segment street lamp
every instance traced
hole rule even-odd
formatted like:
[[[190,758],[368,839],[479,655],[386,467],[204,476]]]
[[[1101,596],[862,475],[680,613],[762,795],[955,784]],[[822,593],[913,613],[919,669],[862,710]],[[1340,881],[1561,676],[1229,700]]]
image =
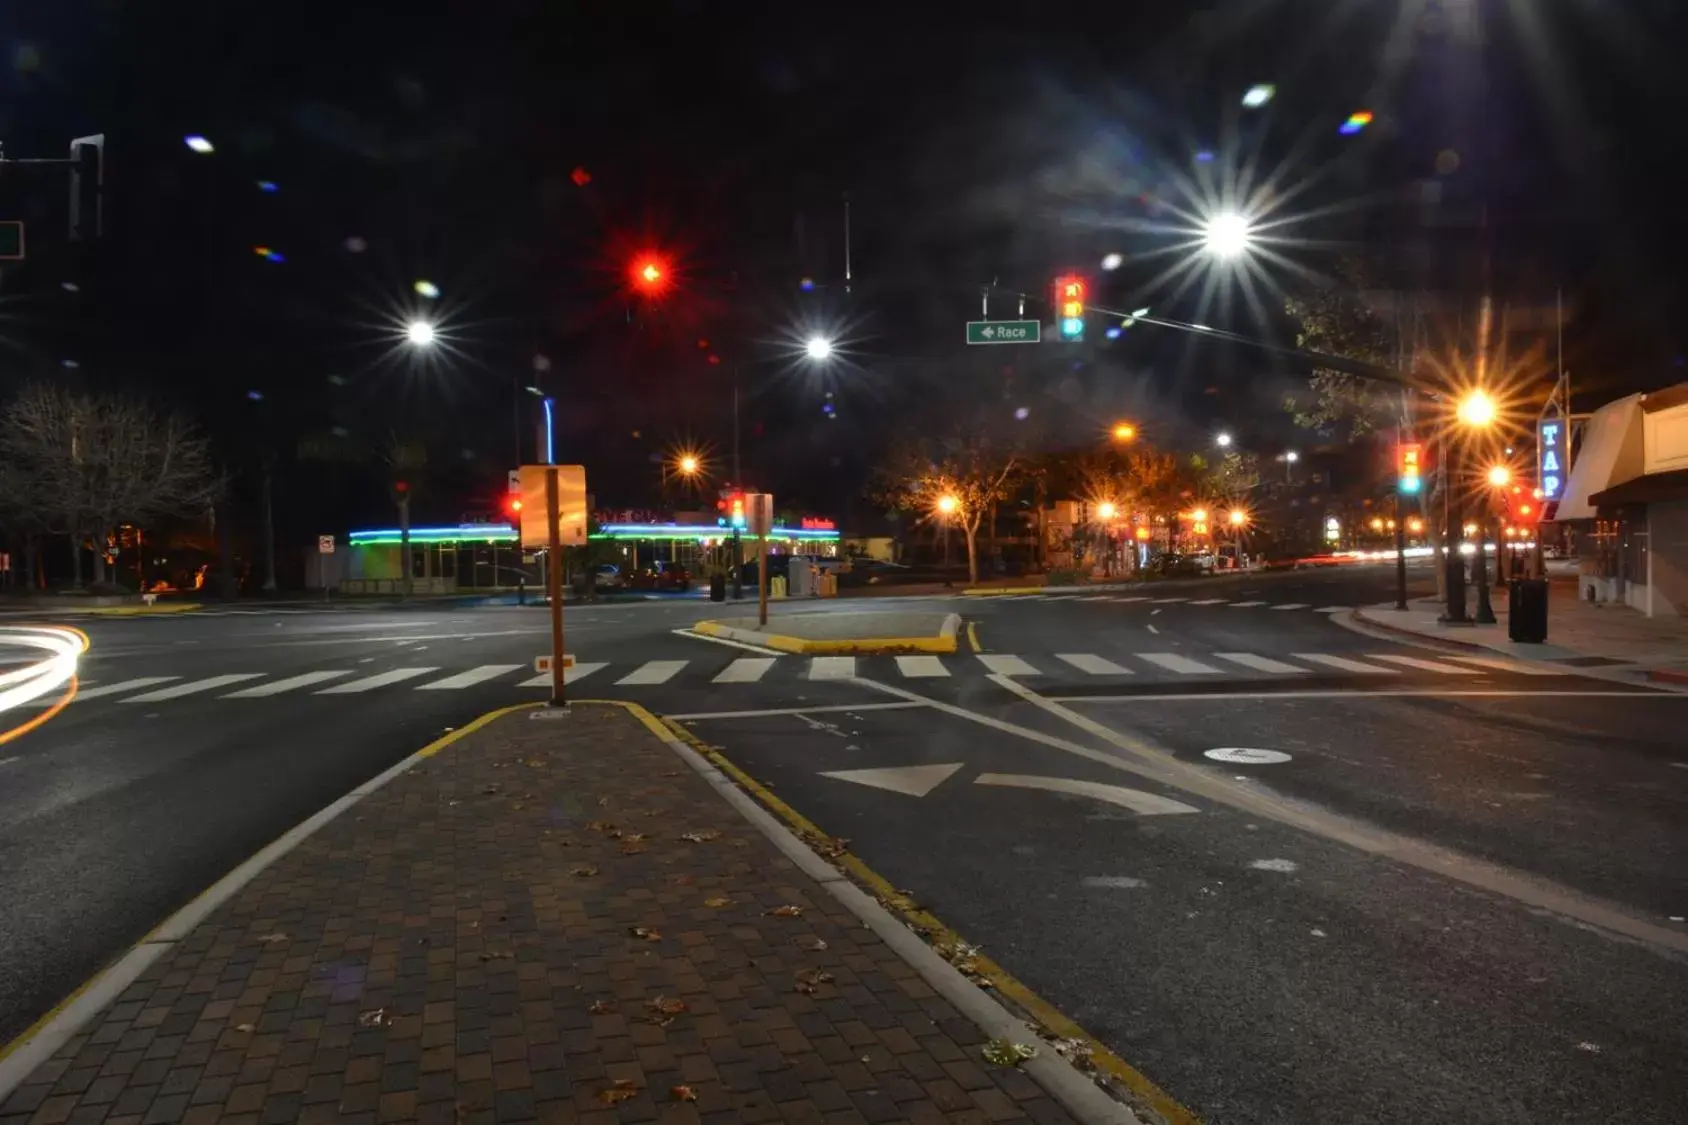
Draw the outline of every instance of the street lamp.
[[[1222,260],[1229,260],[1245,254],[1253,244],[1252,225],[1246,217],[1239,212],[1229,211],[1214,215],[1205,222],[1203,229],[1203,241],[1206,251],[1213,256]]]
[[[1480,517],[1475,525],[1463,525],[1463,510],[1450,512],[1448,521],[1449,537],[1455,541],[1447,556],[1448,596],[1446,619],[1449,623],[1463,624],[1468,622],[1465,610],[1465,574],[1463,558],[1453,529],[1476,531],[1474,571],[1477,583],[1478,597],[1474,621],[1478,624],[1493,624],[1497,622],[1490,599],[1485,552],[1484,522]],[[1481,388],[1474,388],[1461,396],[1455,407],[1455,417],[1460,426],[1469,431],[1484,431],[1497,420],[1497,405],[1489,393]],[[1462,448],[1462,467],[1467,451]],[[1490,470],[1489,479],[1494,480],[1494,470]],[[1503,465],[1494,468],[1505,473]]]
[[[939,513],[946,516],[953,514],[959,506],[959,500],[953,494],[946,494],[939,497],[936,503],[936,508]]]
[[[1510,483],[1511,475],[1508,466],[1496,464],[1488,469],[1487,478],[1489,484],[1497,488],[1504,487]]]
[[[414,320],[407,324],[405,331],[406,338],[410,344],[419,347],[428,347],[436,342],[436,331],[432,324],[423,320]]]
[[[1134,424],[1126,421],[1120,421],[1113,426],[1111,432],[1113,439],[1118,442],[1128,442],[1134,440],[1137,435],[1137,429]]]
[[[202,135],[192,134],[184,137],[184,142],[187,147],[196,154],[207,155],[215,152],[215,148],[212,142]]]
[[[1496,417],[1497,411],[1495,402],[1487,392],[1480,389],[1467,393],[1458,403],[1456,412],[1458,420],[1463,424],[1472,428],[1484,428],[1493,423]]]
[[[1222,448],[1228,448],[1233,443],[1233,437],[1229,432],[1221,431],[1214,438],[1215,444]]]
[[[811,337],[805,342],[804,351],[808,358],[815,361],[824,361],[830,358],[834,351],[834,345],[831,340],[823,336],[816,335]]]
[[[680,473],[686,476],[694,476],[699,472],[701,465],[699,458],[691,454],[682,454],[677,461],[677,468]]]
[[[1112,501],[1103,501],[1098,505],[1097,510],[1099,518],[1104,521],[1111,521],[1115,519],[1118,513],[1118,508]]]

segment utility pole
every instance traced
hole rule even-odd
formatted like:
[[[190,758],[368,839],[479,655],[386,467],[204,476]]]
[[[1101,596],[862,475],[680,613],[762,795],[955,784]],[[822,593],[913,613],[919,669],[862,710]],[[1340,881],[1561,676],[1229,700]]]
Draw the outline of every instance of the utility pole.
[[[733,369],[733,416],[732,423],[733,445],[733,487],[742,491],[744,486],[740,457],[739,365],[735,362]],[[740,530],[735,522],[733,527],[732,546],[733,600],[737,601],[743,598],[742,559]]]

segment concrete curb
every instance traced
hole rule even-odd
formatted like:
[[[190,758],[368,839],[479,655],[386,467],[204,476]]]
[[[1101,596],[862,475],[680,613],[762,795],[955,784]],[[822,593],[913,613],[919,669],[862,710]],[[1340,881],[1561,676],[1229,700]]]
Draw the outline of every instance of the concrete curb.
[[[1144,1125],[1143,1120],[1052,1049],[1025,1020],[1020,1019],[971,981],[839,870],[823,858],[702,755],[666,728],[656,716],[637,704],[617,703],[634,714],[790,860],[817,882],[898,954],[932,989],[992,1038],[1040,1045],[1038,1053],[1019,1067],[1084,1125]]]
[[[1397,624],[1378,619],[1370,615],[1364,607],[1357,607],[1351,611],[1352,620],[1403,637],[1445,645],[1482,653],[1502,651],[1480,643],[1447,637],[1437,634],[1426,633]]]
[[[341,797],[265,846],[159,925],[106,968],[96,974],[9,1043],[0,1047],[0,1104],[151,966],[206,918],[308,838],[369,795],[453,743],[508,714],[544,705],[525,703],[492,710],[436,740]]]
[[[937,634],[924,636],[833,639],[813,639],[732,627],[715,621],[697,621],[691,629],[698,634],[793,654],[814,655],[862,655],[916,653],[951,654],[956,653],[961,619],[958,614],[951,613],[946,616]]]

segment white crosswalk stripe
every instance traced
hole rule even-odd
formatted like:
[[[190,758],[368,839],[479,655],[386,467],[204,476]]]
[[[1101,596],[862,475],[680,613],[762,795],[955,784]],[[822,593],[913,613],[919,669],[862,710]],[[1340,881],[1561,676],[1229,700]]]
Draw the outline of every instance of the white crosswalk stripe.
[[[1533,676],[1560,676],[1568,674],[1564,669],[1539,666],[1498,658],[1450,655],[1448,659],[1467,664],[1517,674]]]
[[[1128,603],[1150,601],[1151,599],[1146,596],[1122,596],[1111,599],[1119,603]]]
[[[1137,653],[1138,657],[1173,672],[1183,674],[1221,674],[1222,669],[1173,653]]]
[[[1280,661],[1250,653],[1233,653],[1215,652],[1215,657],[1258,671],[1270,673],[1305,674],[1308,670]]]
[[[489,664],[479,666],[446,678],[420,685],[414,690],[456,690],[470,687],[521,669],[524,665],[516,664]]]
[[[125,703],[156,702],[165,701],[203,692],[215,690],[222,687],[262,677],[265,673],[231,673],[174,685],[128,698]]]
[[[1309,608],[1309,603],[1284,603],[1270,606],[1269,608],[1276,611],[1281,611],[1305,609]]]
[[[1291,653],[1296,659],[1348,672],[1363,674],[1398,675],[1398,669],[1382,667],[1339,656],[1316,653]]]
[[[777,658],[769,657],[747,657],[736,659],[712,679],[713,683],[749,683],[759,681],[776,664]]]
[[[357,694],[427,675],[440,670],[435,666],[424,667],[402,667],[322,689],[313,694],[321,695]]]
[[[1188,603],[1191,606],[1201,606],[1226,604],[1228,599],[1212,598],[1210,599],[1193,600]]]
[[[352,674],[349,670],[321,670],[302,674],[279,680],[272,681],[226,694],[221,698],[256,698],[272,696]]]
[[[1443,674],[1477,674],[1475,669],[1408,656],[1393,654],[1375,654],[1367,654],[1368,658],[1415,669]]]
[[[1249,601],[1240,601],[1231,603],[1230,608],[1241,608],[1261,606],[1267,604],[1263,601],[1255,600]]]
[[[936,678],[949,677],[950,673],[941,660],[937,656],[923,655],[896,656],[895,661],[900,674],[908,678]]]
[[[1346,606],[1328,606],[1317,608],[1314,612],[1327,614],[1345,612],[1352,607]]]
[[[564,686],[570,685],[595,673],[608,666],[607,662],[577,662],[564,670]],[[548,688],[552,686],[553,676],[551,672],[546,672],[521,682],[516,686],[526,688]]]
[[[1070,653],[1056,655],[1058,659],[1071,665],[1079,671],[1094,675],[1128,675],[1133,674],[1130,669],[1094,654]]]
[[[1047,596],[1045,600],[1050,601],[1055,601],[1078,600],[1084,596],[1080,595],[1072,595],[1055,595]]]
[[[1169,597],[1153,599],[1151,604],[1161,604],[1178,603],[1187,601],[1188,599],[1184,597]]]
[[[814,680],[847,679],[856,675],[856,658],[851,656],[812,657],[808,678]]]
[[[638,668],[615,682],[619,686],[645,686],[662,684],[671,679],[690,662],[685,660],[652,660],[644,663]]]
[[[1039,675],[1038,670],[1018,656],[999,654],[978,654],[975,659],[994,674],[1009,676],[1026,675]]]
[[[180,676],[153,676],[137,678],[80,690],[74,700],[87,700],[142,689],[159,684],[167,683],[180,679]]]

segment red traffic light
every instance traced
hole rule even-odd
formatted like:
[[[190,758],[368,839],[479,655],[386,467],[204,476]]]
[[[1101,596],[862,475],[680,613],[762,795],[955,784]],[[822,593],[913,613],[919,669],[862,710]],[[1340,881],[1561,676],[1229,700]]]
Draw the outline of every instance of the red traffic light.
[[[657,295],[667,290],[671,281],[671,269],[668,262],[662,256],[655,254],[646,254],[635,258],[630,268],[631,285],[638,291],[650,295]]]

